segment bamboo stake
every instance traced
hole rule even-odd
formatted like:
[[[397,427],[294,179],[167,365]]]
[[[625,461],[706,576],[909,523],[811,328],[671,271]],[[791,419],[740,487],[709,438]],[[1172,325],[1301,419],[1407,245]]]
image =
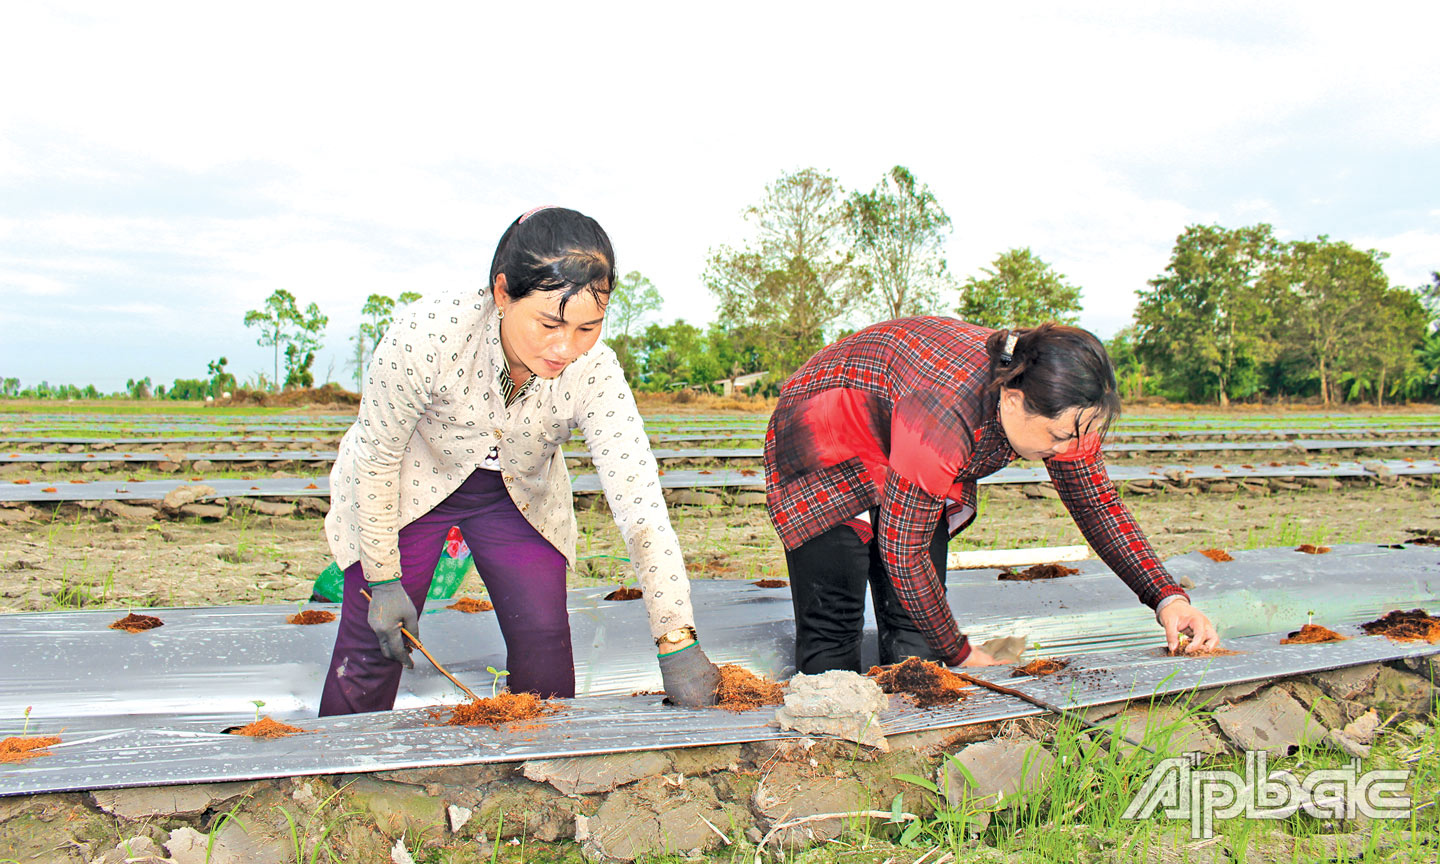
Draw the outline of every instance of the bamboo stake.
[[[1015,689],[984,680],[964,673],[954,672],[961,680],[974,685],[1020,699],[1032,705],[1063,716],[1072,718],[1087,728],[1107,734],[1118,733],[1118,729],[1114,730],[1095,724],[1072,710],[1064,709]],[[1154,755],[1158,755],[1154,749],[1121,734],[1121,739]]]
[[[479,697],[453,675],[430,654],[417,637],[401,626],[400,630],[403,636],[409,639],[418,650],[447,678],[474,701],[481,701]],[[372,599],[368,591],[362,589],[361,593],[367,601]]]

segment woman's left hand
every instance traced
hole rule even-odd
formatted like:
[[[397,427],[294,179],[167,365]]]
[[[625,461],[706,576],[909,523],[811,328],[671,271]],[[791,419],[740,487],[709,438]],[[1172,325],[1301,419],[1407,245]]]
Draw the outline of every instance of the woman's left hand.
[[[1184,653],[1194,653],[1213,650],[1219,647],[1220,642],[1217,629],[1204,614],[1183,598],[1168,603],[1158,614],[1159,620],[1165,631],[1167,647],[1173,653],[1179,643],[1180,634],[1184,633],[1190,637]]]
[[[682,650],[660,655],[658,659],[665,692],[670,701],[676,705],[686,707],[708,707],[717,704],[721,674],[717,666],[705,655],[698,642],[693,642]]]

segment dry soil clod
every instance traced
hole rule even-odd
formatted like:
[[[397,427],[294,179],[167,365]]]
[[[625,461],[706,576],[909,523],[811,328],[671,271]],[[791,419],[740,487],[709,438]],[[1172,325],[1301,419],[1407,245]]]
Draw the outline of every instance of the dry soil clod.
[[[1302,544],[1295,550],[1307,554],[1325,554],[1331,552],[1331,547],[1308,544]]]
[[[769,579],[762,579],[752,583],[755,587],[768,588],[779,588],[788,587],[789,583],[785,580]]]
[[[163,621],[157,617],[132,613],[109,624],[109,629],[122,630],[131,634],[142,632],[163,626]]]
[[[1224,550],[1216,548],[1202,549],[1201,554],[1213,561],[1219,563],[1230,562],[1234,560],[1232,556]]]
[[[608,601],[622,601],[637,600],[643,598],[643,593],[640,589],[633,587],[622,587],[605,595],[604,599]]]

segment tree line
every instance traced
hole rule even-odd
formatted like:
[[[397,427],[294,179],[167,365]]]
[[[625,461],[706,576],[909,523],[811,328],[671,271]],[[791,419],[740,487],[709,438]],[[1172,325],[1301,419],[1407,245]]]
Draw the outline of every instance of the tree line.
[[[638,270],[620,277],[606,309],[605,336],[636,390],[708,387],[743,374],[764,373],[757,392],[774,395],[783,381],[824,344],[872,323],[916,314],[952,315],[988,327],[1028,327],[1049,320],[1074,324],[1081,310],[1082,290],[1025,246],[1004,250],[977,274],[958,279],[942,254],[953,224],[935,194],[905,166],[895,166],[867,190],[846,190],[833,176],[812,167],[779,176],[742,215],[750,233],[742,243],[711,248],[702,277],[717,305],[717,319],[707,326],[653,320],[664,306],[661,291]],[[1391,285],[1382,268],[1386,255],[1326,237],[1282,243],[1268,223],[1236,228],[1191,224],[1176,239],[1168,266],[1140,291],[1133,323],[1107,341],[1124,397],[1162,396],[1174,400],[1228,405],[1232,400],[1314,399],[1321,402],[1440,400],[1440,272],[1418,289]],[[329,320],[315,302],[301,309],[296,296],[281,288],[244,316],[244,326],[258,330],[257,345],[272,348],[272,371],[255,373],[245,389],[272,390],[314,386],[313,365]],[[395,298],[372,293],[364,301],[347,362],[357,390],[373,352],[397,314],[421,295],[408,291]],[[132,378],[118,397],[187,399],[219,398],[238,386],[223,357],[210,362],[205,378],[177,379],[168,387]],[[92,386],[21,386],[17,378],[0,378],[0,396],[69,399],[104,397]]]

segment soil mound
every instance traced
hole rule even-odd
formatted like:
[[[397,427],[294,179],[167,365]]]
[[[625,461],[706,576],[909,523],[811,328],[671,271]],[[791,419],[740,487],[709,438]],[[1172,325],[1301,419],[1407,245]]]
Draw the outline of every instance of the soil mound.
[[[1202,549],[1200,554],[1213,561],[1219,563],[1230,562],[1234,560],[1232,556],[1224,550],[1216,548]]]
[[[273,739],[304,733],[303,729],[276,721],[267,716],[255,722],[227,731],[230,734],[256,738]]]
[[[1306,623],[1300,630],[1289,633],[1287,637],[1281,640],[1281,644],[1316,644],[1343,641],[1349,638],[1322,626]]]
[[[640,589],[633,587],[622,587],[605,595],[604,599],[608,601],[622,601],[637,600],[643,598],[643,593]]]
[[[445,724],[453,726],[481,726],[498,727],[506,723],[535,719],[559,711],[559,706],[532,693],[512,693],[507,691],[493,697],[475,700],[455,706]]]
[[[939,664],[912,657],[898,664],[886,667],[872,667],[867,674],[878,683],[884,693],[908,695],[921,708],[952,704],[967,697],[966,686],[957,675]]]
[[[763,579],[752,583],[755,587],[768,588],[779,588],[788,587],[789,583],[785,580],[767,579]]]
[[[312,625],[329,623],[336,620],[336,615],[332,612],[324,610],[305,610],[288,617],[288,623],[296,625]]]
[[[1058,564],[1038,564],[1018,573],[1007,569],[1001,572],[997,578],[1001,581],[1030,581],[1060,578],[1078,573],[1078,569],[1068,567]]]
[[[1420,536],[1404,541],[1408,544],[1425,546],[1440,547],[1440,537]]]
[[[217,400],[216,404],[294,407],[312,405],[337,406],[357,406],[360,401],[360,395],[343,389],[338,384],[330,383],[318,388],[297,388],[276,393],[264,391],[254,391],[237,388],[228,400]]]
[[[163,626],[163,621],[157,617],[132,613],[111,623],[109,629],[122,630],[129,633],[138,633]]]
[[[444,608],[460,611],[467,613],[476,613],[486,611],[492,611],[494,607],[491,601],[478,599],[469,597],[463,597]]]
[[[1396,641],[1423,641],[1432,644],[1440,644],[1440,619],[1430,615],[1421,609],[1414,609],[1407,612],[1397,610],[1389,612],[1382,618],[1360,625],[1367,634],[1384,636]]]
[[[1331,552],[1331,547],[1325,546],[1320,546],[1309,544],[1302,544],[1295,550],[1307,554],[1325,554]]]
[[[55,736],[33,736],[29,737],[10,737],[0,740],[0,763],[12,763],[24,761],[39,756],[49,755],[48,747],[60,743],[61,739]]]
[[[717,707],[727,710],[739,712],[770,705],[778,705],[783,703],[783,687],[734,664],[720,665],[721,679],[717,694],[718,698]]]
[[[1011,677],[1040,677],[1057,673],[1068,667],[1068,661],[1052,659],[1038,659],[1028,664],[1016,668],[1012,673]]]

